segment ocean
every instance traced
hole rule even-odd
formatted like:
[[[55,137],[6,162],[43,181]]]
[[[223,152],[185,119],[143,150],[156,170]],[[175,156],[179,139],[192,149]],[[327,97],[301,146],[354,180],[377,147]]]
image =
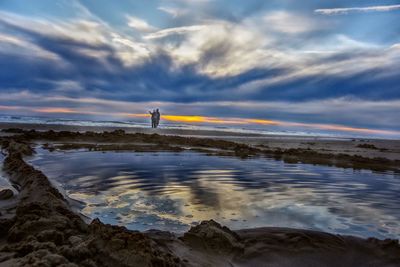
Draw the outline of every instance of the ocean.
[[[250,134],[270,135],[301,136],[314,136],[318,137],[346,139],[349,138],[379,138],[383,139],[386,137],[368,135],[355,133],[336,133],[315,131],[293,130],[280,129],[276,127],[261,125],[222,125],[202,124],[176,123],[162,120],[159,127],[163,129],[175,129],[198,130],[217,131]],[[0,115],[0,123],[10,123],[33,124],[56,125],[81,126],[106,127],[142,128],[150,128],[150,122],[144,119],[130,120],[98,120],[80,119],[60,118],[40,116],[22,116]]]

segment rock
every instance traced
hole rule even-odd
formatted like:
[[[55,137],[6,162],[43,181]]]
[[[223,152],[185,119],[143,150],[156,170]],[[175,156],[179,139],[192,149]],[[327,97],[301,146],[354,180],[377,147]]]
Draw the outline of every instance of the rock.
[[[1,132],[10,133],[17,133],[21,134],[25,132],[23,129],[15,128],[9,128],[7,129],[2,129]]]
[[[64,235],[62,232],[55,230],[44,230],[37,235],[37,239],[42,242],[52,242],[58,245],[62,244],[64,240]]]
[[[110,133],[113,135],[122,136],[126,134],[124,130],[120,129],[116,129],[118,130],[114,130],[114,131]]]
[[[0,219],[0,236],[4,236],[7,235],[8,231],[13,225],[15,221],[15,219]]]
[[[50,251],[46,249],[41,249],[31,252],[25,257],[21,260],[21,264],[17,266],[48,266],[50,267],[55,266],[73,266],[75,267],[76,265],[69,264],[69,263],[63,256],[53,253]]]
[[[124,227],[108,225],[103,224],[97,218],[89,225],[91,236],[90,234],[88,245],[89,250],[95,255],[101,255],[104,257],[102,263],[106,266],[181,266],[179,258],[165,251],[146,235],[137,231],[132,231],[128,230]]]
[[[71,245],[73,246],[77,246],[83,242],[82,238],[81,238],[77,236],[71,236],[68,240]]]
[[[242,251],[244,246],[242,244],[239,236],[228,228],[212,220],[200,222],[201,224],[191,228],[182,238],[183,241],[190,246],[200,249],[204,249],[218,254],[225,253],[229,253],[238,252]]]
[[[6,200],[12,198],[14,195],[13,191],[10,189],[4,189],[0,191],[0,200]]]
[[[25,156],[30,156],[34,154],[34,150],[28,144],[20,142],[17,142],[13,140],[10,140],[7,145],[6,148],[8,151],[8,153],[18,153]]]
[[[51,264],[51,266],[60,266],[61,264],[65,264],[69,262],[63,257],[63,256],[55,254],[49,254],[44,257],[43,256],[43,261],[47,262]]]

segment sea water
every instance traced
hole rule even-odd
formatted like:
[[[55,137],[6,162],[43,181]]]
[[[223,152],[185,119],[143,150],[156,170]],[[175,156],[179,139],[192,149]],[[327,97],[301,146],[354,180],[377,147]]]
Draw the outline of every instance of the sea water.
[[[358,137],[353,133],[349,134],[328,132],[309,131],[292,129],[281,129],[278,127],[250,125],[241,126],[218,124],[190,124],[161,120],[160,128],[164,129],[189,130],[197,130],[222,132],[226,132],[240,134],[250,134],[276,136],[310,136],[324,138],[335,138],[344,139]],[[22,116],[0,115],[0,123],[28,124],[49,125],[81,126],[98,127],[128,128],[150,128],[150,119],[124,120],[115,121],[113,120],[100,120],[78,119],[37,116]],[[366,135],[360,135],[363,137],[369,137]]]

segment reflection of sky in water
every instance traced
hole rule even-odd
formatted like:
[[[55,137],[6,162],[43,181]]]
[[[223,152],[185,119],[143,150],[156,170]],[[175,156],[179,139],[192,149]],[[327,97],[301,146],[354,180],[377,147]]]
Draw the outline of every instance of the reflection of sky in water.
[[[52,153],[39,149],[39,155],[31,162],[64,188],[70,197],[85,202],[82,212],[92,218],[99,217],[103,222],[124,225],[131,229],[144,230],[152,228],[182,232],[187,230],[190,225],[202,220],[214,219],[234,229],[267,226],[292,227],[313,229],[353,235],[399,238],[400,233],[398,222],[400,218],[400,177],[391,173],[384,173],[299,164],[286,164],[280,161],[265,159],[253,159],[243,160],[225,157],[212,157],[193,152],[173,153],[166,152],[154,153],[142,153],[88,152],[80,151]]]

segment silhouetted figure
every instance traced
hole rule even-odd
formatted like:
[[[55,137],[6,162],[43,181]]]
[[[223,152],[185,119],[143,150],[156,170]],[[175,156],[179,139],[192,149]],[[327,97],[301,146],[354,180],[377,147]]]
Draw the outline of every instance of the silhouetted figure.
[[[157,118],[156,120],[157,114],[155,110],[152,111],[149,111],[149,114],[151,114],[151,120],[152,128],[156,128],[157,126]]]
[[[160,117],[161,115],[158,108],[157,110],[156,108],[156,113],[155,117],[156,123],[156,129],[158,126],[160,121]]]

